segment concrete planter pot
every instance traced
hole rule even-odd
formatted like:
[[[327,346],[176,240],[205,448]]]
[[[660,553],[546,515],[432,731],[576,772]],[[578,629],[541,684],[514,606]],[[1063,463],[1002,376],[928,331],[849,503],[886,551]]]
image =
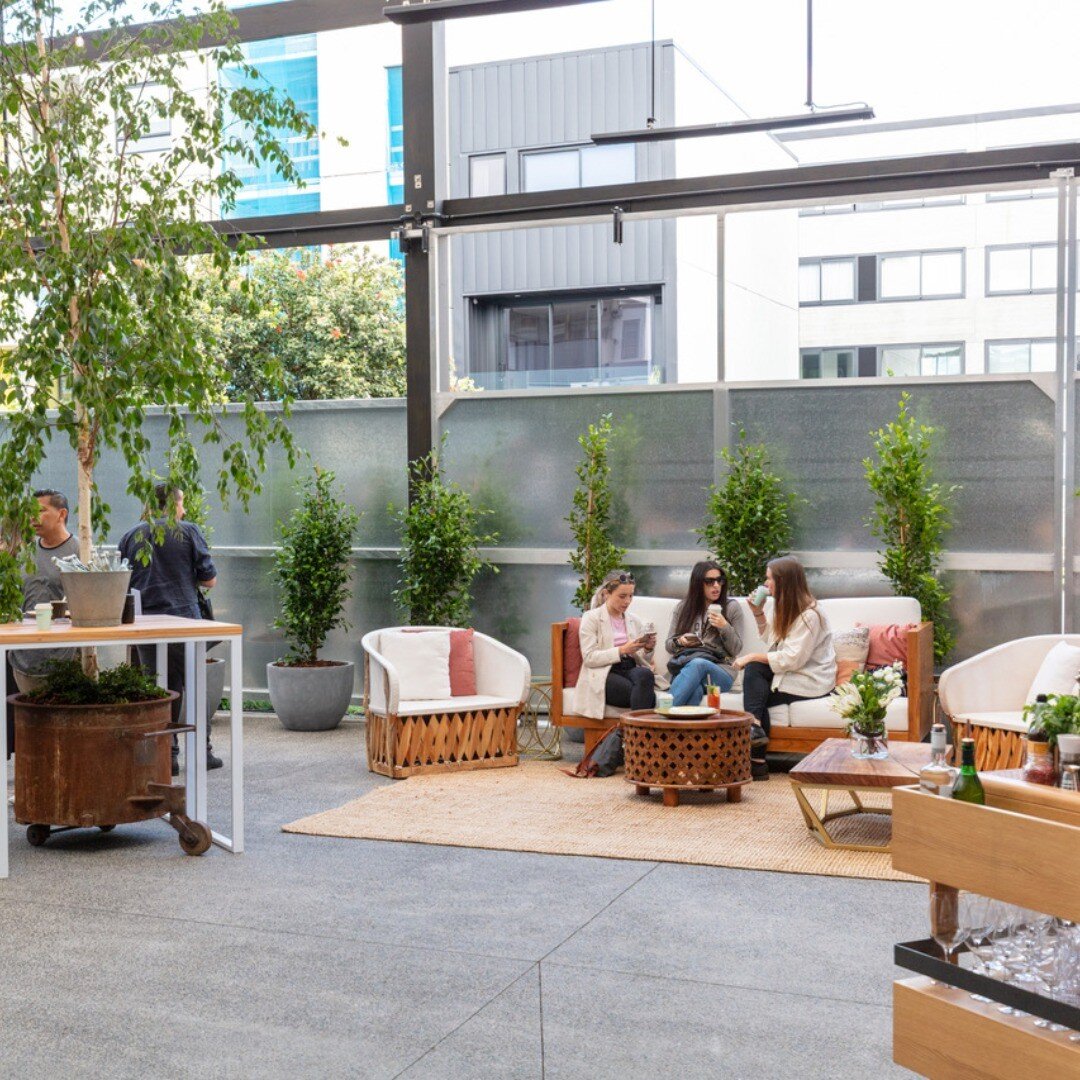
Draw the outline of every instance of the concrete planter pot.
[[[73,627],[104,627],[120,625],[131,576],[131,570],[62,573],[61,578]]]
[[[224,658],[208,657],[206,668],[206,714],[208,721],[212,718],[218,709],[224,693],[227,666]]]
[[[355,666],[353,662],[334,662],[324,666],[310,667],[288,667],[275,662],[267,664],[267,680],[270,699],[274,709],[286,730],[303,731],[321,731],[335,728],[347,712],[354,684]]]

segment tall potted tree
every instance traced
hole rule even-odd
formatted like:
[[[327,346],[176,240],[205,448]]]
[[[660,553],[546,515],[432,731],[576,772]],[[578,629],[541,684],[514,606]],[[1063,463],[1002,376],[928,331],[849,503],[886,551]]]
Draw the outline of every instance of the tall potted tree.
[[[229,35],[236,23],[220,0],[213,0],[207,14],[189,16],[181,0],[153,4],[154,25],[133,27],[122,0],[85,0],[75,15],[58,0],[15,0],[4,5],[5,38],[0,47],[0,264],[0,339],[13,345],[5,363],[18,407],[5,416],[0,444],[0,502],[18,532],[28,540],[34,507],[32,481],[54,437],[70,446],[76,459],[79,556],[88,563],[95,539],[108,535],[108,507],[96,498],[95,469],[105,447],[120,455],[128,469],[128,493],[149,505],[155,478],[142,419],[148,407],[161,406],[168,418],[169,461],[197,455],[197,444],[214,443],[221,458],[215,485],[224,502],[232,492],[245,504],[256,490],[268,447],[277,439],[294,455],[286,426],[287,396],[278,368],[265,370],[266,386],[242,410],[242,432],[227,432],[223,424],[225,373],[196,313],[201,285],[185,272],[190,252],[200,252],[220,276],[254,246],[246,238],[229,239],[207,220],[230,211],[242,182],[237,168],[270,159],[286,180],[301,182],[281,139],[295,133],[314,139],[319,134],[296,105],[269,89]],[[236,76],[193,89],[189,69],[199,49],[199,67],[226,68]],[[0,559],[5,618],[16,617],[10,581],[19,567]],[[145,139],[164,123],[173,133],[168,146],[147,155]],[[284,415],[254,408],[257,398],[286,401]],[[202,42],[227,42],[206,50]]]
[[[280,526],[281,544],[275,558],[273,575],[281,590],[281,614],[273,626],[283,630],[292,648],[287,657],[266,665],[271,704],[286,729],[304,731],[327,730],[337,727],[348,708],[354,684],[355,666],[353,662],[321,659],[319,653],[332,629],[348,627],[342,611],[351,591],[349,583],[351,547],[361,515],[351,506],[333,494],[334,474],[316,468],[314,476],[301,482],[302,502]]]

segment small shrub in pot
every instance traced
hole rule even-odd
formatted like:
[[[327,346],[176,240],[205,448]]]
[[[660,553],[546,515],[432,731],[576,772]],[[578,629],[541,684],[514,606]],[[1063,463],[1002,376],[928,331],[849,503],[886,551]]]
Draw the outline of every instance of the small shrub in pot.
[[[334,493],[334,474],[317,468],[313,476],[301,482],[302,500],[286,522],[280,524],[280,547],[275,557],[273,576],[280,589],[281,614],[273,625],[284,632],[291,647],[287,657],[266,666],[271,702],[283,725],[290,730],[326,730],[336,727],[347,711],[354,682],[353,662],[321,659],[319,654],[331,630],[348,627],[342,611],[350,595],[350,553],[361,514]]]

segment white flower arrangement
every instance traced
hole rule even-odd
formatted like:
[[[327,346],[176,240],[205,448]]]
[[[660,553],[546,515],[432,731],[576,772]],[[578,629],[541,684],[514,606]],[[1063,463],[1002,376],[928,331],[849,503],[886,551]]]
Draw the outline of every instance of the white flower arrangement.
[[[904,669],[902,663],[896,662],[891,665],[871,671],[856,672],[849,682],[837,687],[830,698],[830,708],[848,722],[848,731],[869,735],[880,735],[886,732],[884,721],[889,704],[902,694]]]

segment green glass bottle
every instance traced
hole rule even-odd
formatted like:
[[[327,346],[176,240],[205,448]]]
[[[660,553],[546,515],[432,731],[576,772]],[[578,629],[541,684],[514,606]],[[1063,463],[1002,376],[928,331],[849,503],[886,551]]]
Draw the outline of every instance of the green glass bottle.
[[[965,737],[962,741],[962,753],[961,768],[952,791],[952,798],[985,806],[985,793],[975,768],[975,744],[973,739]]]

